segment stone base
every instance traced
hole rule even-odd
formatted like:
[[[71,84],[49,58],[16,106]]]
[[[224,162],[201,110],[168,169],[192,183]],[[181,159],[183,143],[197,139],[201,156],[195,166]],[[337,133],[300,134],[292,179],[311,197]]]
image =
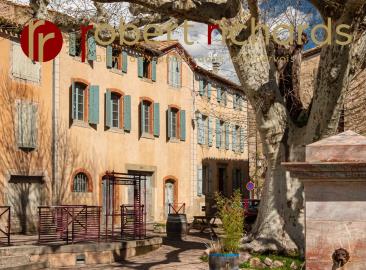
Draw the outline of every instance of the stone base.
[[[0,256],[19,255],[29,256],[31,262],[48,262],[49,267],[67,267],[79,265],[109,264],[114,262],[121,261],[128,258],[146,253],[159,248],[162,244],[162,238],[158,237],[154,237],[144,240],[126,241],[111,243],[82,243],[70,245],[58,245],[38,246],[32,245],[8,247],[0,248]]]

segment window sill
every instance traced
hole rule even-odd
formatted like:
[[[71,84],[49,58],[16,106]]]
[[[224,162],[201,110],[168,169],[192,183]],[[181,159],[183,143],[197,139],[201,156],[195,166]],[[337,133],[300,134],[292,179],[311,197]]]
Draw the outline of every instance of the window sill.
[[[153,84],[153,83],[152,79],[147,78],[143,77],[141,78],[140,78],[143,82],[147,82],[148,83]]]
[[[114,127],[112,127],[108,129],[107,132],[115,133],[124,134],[125,133],[123,129]]]
[[[83,121],[79,120],[73,120],[72,125],[72,127],[76,126],[77,127],[87,128],[91,128],[89,124]]]
[[[147,133],[143,133],[141,136],[141,138],[149,139],[154,140],[155,138],[153,134]]]
[[[180,139],[176,138],[171,138],[170,137],[169,142],[174,143],[179,143],[180,141]]]
[[[88,58],[86,57],[85,56],[85,61],[83,62],[82,63],[81,56],[71,56],[73,59],[74,60],[81,63],[88,65],[90,61],[91,62],[95,62],[91,60],[86,59]]]
[[[109,68],[109,71],[112,73],[120,75],[124,75],[125,73],[121,70],[113,68]]]
[[[175,86],[170,84],[168,85],[169,89],[175,90],[179,90],[183,87],[181,85],[177,86]]]

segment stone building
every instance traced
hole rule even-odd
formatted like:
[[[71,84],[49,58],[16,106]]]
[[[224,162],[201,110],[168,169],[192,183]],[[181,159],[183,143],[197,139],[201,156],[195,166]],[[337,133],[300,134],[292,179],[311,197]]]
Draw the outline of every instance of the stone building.
[[[19,43],[19,31],[29,18],[29,7],[2,2],[0,7],[1,38],[0,43],[1,103],[8,105],[0,107],[3,127],[1,131],[0,198],[0,204],[13,206],[13,222],[25,232],[35,230],[37,222],[37,205],[77,204],[100,205],[104,211],[107,194],[102,182],[106,171],[124,172],[141,172],[147,175],[146,190],[146,208],[148,222],[163,222],[167,215],[167,205],[185,203],[188,216],[203,214],[203,206],[210,204],[216,190],[230,196],[235,189],[241,189],[246,197],[245,184],[248,179],[248,103],[240,87],[215,73],[199,67],[194,60],[177,41],[161,41],[153,43],[139,43],[134,46],[121,46],[117,43],[102,47],[94,41],[93,35],[88,36],[86,43],[88,53],[85,62],[80,61],[80,32],[62,30],[64,42],[61,52],[54,60],[42,63],[31,62],[23,53]],[[130,203],[132,199],[130,187],[117,187],[110,193],[116,205]],[[51,13],[53,17],[63,15]]]

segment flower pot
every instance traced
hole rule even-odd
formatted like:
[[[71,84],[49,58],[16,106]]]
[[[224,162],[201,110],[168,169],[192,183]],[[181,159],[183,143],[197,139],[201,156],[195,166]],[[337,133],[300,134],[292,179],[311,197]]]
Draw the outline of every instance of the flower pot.
[[[209,254],[209,270],[239,270],[239,254],[233,253],[226,253],[228,254],[220,253],[211,253],[213,254]]]

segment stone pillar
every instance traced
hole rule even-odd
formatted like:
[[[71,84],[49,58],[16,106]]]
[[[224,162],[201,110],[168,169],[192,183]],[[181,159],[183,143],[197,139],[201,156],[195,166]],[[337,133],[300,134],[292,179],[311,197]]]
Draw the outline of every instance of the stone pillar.
[[[306,146],[306,162],[282,163],[292,176],[301,180],[304,186],[305,198],[305,229],[306,249],[305,253],[307,270],[366,270],[366,138],[351,131],[343,133],[314,143]]]

